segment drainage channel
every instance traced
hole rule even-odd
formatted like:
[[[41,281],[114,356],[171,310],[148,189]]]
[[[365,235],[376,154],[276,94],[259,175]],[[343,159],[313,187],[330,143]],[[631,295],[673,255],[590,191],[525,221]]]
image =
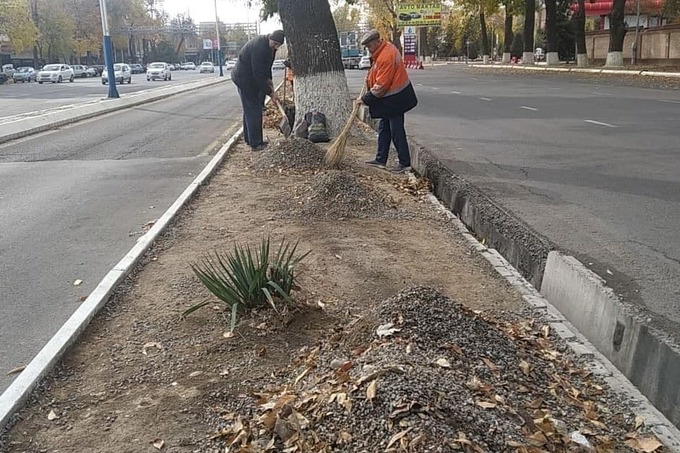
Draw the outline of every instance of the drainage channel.
[[[675,427],[680,427],[680,348],[672,339],[647,324],[645,315],[637,308],[620,300],[601,278],[573,257],[556,250],[556,246],[499,206],[479,190],[444,166],[424,146],[412,146],[412,164],[415,171],[431,180],[435,195],[443,205],[459,218],[472,233],[490,248],[494,248],[528,281],[602,354],[620,370]]]

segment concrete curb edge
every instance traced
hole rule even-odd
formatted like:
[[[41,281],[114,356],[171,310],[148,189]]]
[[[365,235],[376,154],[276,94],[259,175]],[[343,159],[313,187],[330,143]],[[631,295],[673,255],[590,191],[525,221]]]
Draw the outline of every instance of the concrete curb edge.
[[[517,64],[513,65],[503,64],[491,64],[487,65],[481,64],[471,64],[467,66],[474,68],[497,69],[507,69],[527,71],[565,72],[600,74],[617,75],[634,75],[673,78],[680,78],[680,73],[642,70],[624,70],[601,68],[592,68],[570,67],[558,66],[554,67],[548,66],[533,66]]]
[[[49,341],[5,391],[0,396],[0,430],[4,429],[14,414],[21,409],[33,390],[78,339],[98,312],[108,301],[116,287],[134,268],[144,254],[177,214],[191,199],[199,188],[212,175],[228,153],[240,139],[243,131],[241,126],[221,148],[194,180],[156,222],[153,226],[107,274],[83,303]]]

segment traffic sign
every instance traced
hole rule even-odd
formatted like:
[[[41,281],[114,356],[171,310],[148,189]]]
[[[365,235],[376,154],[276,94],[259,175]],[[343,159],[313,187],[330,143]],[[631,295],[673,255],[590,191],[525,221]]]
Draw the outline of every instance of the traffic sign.
[[[404,35],[408,36],[415,35],[416,35],[416,27],[410,26],[404,28]]]

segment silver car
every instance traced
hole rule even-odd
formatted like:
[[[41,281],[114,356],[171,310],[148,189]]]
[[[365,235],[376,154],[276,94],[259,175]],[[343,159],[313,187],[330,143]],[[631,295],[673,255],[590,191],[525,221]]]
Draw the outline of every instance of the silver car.
[[[164,81],[172,80],[172,76],[169,65],[163,62],[154,62],[148,65],[146,75],[147,81],[156,80],[166,80]]]
[[[126,80],[129,85],[132,81],[132,75],[130,66],[126,64],[121,63],[113,64],[115,83],[122,84],[126,82]],[[107,71],[106,67],[102,73],[101,82],[104,86],[109,80],[108,69]]]

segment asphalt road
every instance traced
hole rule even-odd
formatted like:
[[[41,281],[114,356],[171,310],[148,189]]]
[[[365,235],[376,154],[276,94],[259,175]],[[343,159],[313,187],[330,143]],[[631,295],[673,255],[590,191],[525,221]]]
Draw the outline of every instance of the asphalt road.
[[[237,94],[231,82],[194,91],[34,136],[0,146],[0,296],[0,393],[8,386],[12,379],[5,373],[15,367],[28,363],[80,304],[81,297],[88,295],[105,275],[134,245],[146,223],[159,218],[202,169],[234,128],[234,119],[241,116]],[[74,286],[75,280],[83,280],[82,285]],[[49,88],[36,85],[30,88]]]
[[[680,92],[671,90],[625,87],[611,81],[577,79],[568,75],[502,75],[492,72],[469,71],[459,66],[449,66],[411,72],[420,103],[412,113],[407,114],[407,131],[417,143],[427,146],[447,165],[564,250],[573,253],[627,300],[648,307],[655,324],[677,335],[680,330],[680,238],[677,234],[680,217]]]
[[[41,85],[35,82],[27,83],[19,83],[0,85],[0,118],[31,112],[56,108],[75,103],[99,100],[108,97],[108,85],[101,85],[101,76],[91,78],[77,78],[73,83],[65,82],[59,84],[45,83]],[[117,85],[117,90],[121,96],[131,93],[172,85],[180,85],[192,81],[202,80],[213,77],[218,77],[217,68],[215,74],[199,74],[198,70],[192,71],[172,70],[172,81],[146,81],[146,74],[132,74],[132,84]],[[229,77],[229,72],[224,71],[225,76]]]

